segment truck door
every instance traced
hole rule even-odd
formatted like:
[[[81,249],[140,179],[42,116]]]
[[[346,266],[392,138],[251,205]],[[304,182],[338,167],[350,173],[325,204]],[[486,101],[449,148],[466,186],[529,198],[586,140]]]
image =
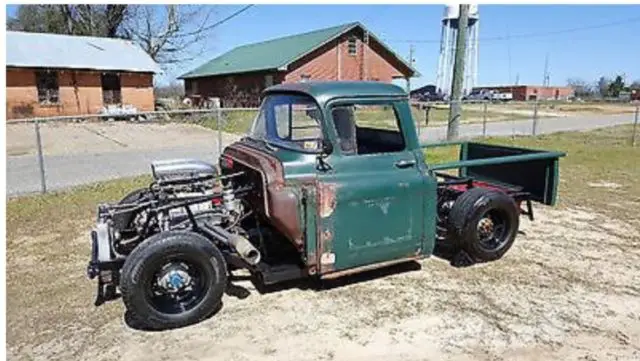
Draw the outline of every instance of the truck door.
[[[328,127],[334,122],[336,139],[333,154],[326,159],[331,169],[318,171],[318,258],[321,274],[360,266],[416,256],[421,253],[425,234],[425,177],[416,155],[407,141],[407,132],[402,131],[398,114],[400,103],[390,102],[381,106],[378,100],[375,105],[335,104],[330,107]],[[409,133],[415,138],[415,129],[411,128]],[[435,184],[432,197],[435,203]]]

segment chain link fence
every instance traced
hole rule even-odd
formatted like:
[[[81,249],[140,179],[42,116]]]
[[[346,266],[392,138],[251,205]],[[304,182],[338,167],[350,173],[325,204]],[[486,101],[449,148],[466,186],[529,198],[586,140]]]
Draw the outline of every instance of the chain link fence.
[[[248,131],[258,112],[257,108],[218,108],[157,111],[116,116],[111,114],[85,115],[7,120],[7,192],[8,196],[62,189],[78,185],[149,173],[149,163],[155,160],[173,158],[198,158],[214,162],[225,146],[235,141]],[[635,145],[639,105],[629,103],[612,108],[596,111],[595,106],[554,102],[511,102],[507,103],[463,102],[460,120],[460,138],[496,136],[535,135],[552,131],[588,128],[590,121],[599,126],[635,123],[631,144]],[[411,109],[420,141],[438,141],[446,138],[450,103],[427,103],[411,102]],[[386,123],[382,119],[379,125],[384,128]]]

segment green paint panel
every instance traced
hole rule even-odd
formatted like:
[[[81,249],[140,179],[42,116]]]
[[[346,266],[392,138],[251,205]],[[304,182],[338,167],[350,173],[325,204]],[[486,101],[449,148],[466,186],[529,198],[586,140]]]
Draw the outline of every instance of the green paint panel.
[[[300,197],[299,214],[305,233],[305,255],[311,263],[317,262],[321,273],[351,269],[356,267],[415,256],[430,256],[435,246],[437,211],[437,181],[433,174],[434,170],[461,169],[461,173],[479,180],[485,180],[499,184],[520,186],[533,195],[535,200],[547,204],[555,204],[558,182],[558,160],[564,153],[501,146],[470,142],[453,142],[434,144],[419,144],[406,93],[396,85],[368,82],[310,82],[274,86],[265,91],[266,95],[273,93],[290,93],[305,94],[313,98],[321,110],[324,141],[332,143],[334,151],[323,157],[323,162],[329,165],[328,169],[319,168],[319,155],[281,148],[271,151],[283,164],[286,186],[298,188]],[[345,104],[369,105],[374,104],[392,106],[399,119],[401,132],[405,141],[404,150],[395,152],[352,155],[343,154],[338,142],[331,111],[333,106]],[[426,165],[423,149],[448,145],[460,145],[460,161],[433,165]],[[414,162],[409,166],[403,162]]]

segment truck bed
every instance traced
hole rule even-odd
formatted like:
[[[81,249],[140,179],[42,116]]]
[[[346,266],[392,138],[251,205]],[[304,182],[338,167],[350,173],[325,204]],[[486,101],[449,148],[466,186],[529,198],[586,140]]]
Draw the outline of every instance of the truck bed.
[[[496,145],[476,142],[442,142],[420,145],[426,149],[447,146],[460,146],[459,157],[458,161],[435,164],[427,164],[430,171],[437,171],[458,169],[458,177],[471,179],[489,184],[510,188],[516,188],[523,192],[529,193],[531,200],[548,205],[554,205],[556,201],[559,173],[558,166],[559,158],[565,156],[566,153]]]

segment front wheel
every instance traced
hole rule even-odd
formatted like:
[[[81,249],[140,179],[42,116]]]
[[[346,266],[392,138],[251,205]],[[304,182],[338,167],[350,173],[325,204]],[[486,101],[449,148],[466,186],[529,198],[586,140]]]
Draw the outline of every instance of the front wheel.
[[[491,261],[501,258],[510,248],[513,244],[519,227],[519,213],[517,205],[511,197],[502,192],[480,188],[473,188],[460,195],[453,205],[449,215],[449,233],[456,245],[478,261]]]
[[[220,303],[227,284],[227,274],[226,265],[222,254],[216,246],[203,236],[192,232],[179,232],[171,231],[157,234],[149,238],[134,249],[125,262],[122,271],[120,287],[124,303],[136,325],[143,328],[155,330],[181,327],[196,323],[208,317]]]

